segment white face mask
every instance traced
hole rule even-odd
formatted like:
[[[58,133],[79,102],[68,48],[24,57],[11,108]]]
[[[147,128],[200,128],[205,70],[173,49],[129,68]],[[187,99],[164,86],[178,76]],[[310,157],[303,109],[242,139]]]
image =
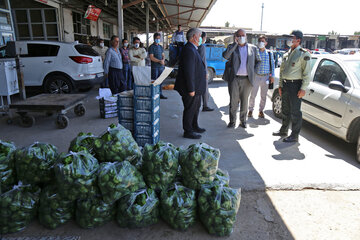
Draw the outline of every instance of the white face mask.
[[[258,45],[259,48],[261,49],[265,48],[265,43],[263,42],[259,42]]]
[[[292,44],[292,39],[290,39],[286,41],[286,45],[289,47],[291,47],[293,43]]]
[[[100,43],[100,47],[104,47],[104,43],[102,43],[104,42]]]
[[[124,43],[124,46],[127,47],[128,47],[128,43]]]
[[[135,48],[139,48],[140,44],[138,43],[136,43],[135,46]]]
[[[246,42],[246,37],[245,36],[241,36],[239,39],[239,43],[241,44],[245,44]]]

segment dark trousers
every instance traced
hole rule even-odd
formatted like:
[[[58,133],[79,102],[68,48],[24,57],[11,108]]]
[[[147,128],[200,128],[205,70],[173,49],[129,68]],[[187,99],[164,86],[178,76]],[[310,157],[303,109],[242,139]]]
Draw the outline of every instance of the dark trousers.
[[[302,119],[301,104],[302,100],[297,96],[298,92],[301,88],[302,83],[301,79],[296,81],[283,83],[282,94],[282,126],[280,130],[282,132],[287,132],[289,128],[290,122],[292,125],[292,131],[291,135],[298,137],[302,124]]]
[[[151,78],[152,80],[156,80],[161,74],[164,71],[165,67],[163,66],[159,67],[152,67],[151,70]],[[162,94],[162,83],[160,86],[160,94]]]
[[[206,88],[205,92],[202,96],[203,104],[203,108],[207,108],[208,107],[209,93],[208,85],[208,81],[206,78]]]
[[[123,77],[123,73],[122,69],[119,69],[110,67],[109,70],[108,78],[109,80],[109,86],[111,90],[112,94],[114,94],[125,91],[127,89],[126,82]]]
[[[131,72],[131,68],[130,64],[126,63],[123,63],[123,75],[124,81],[125,81],[127,86],[127,90],[132,90],[133,88],[133,84]]]
[[[235,124],[237,116],[237,111],[239,107],[239,103],[240,105],[240,121],[242,122],[246,122],[246,116],[248,109],[248,104],[249,96],[251,92],[252,88],[252,86],[248,78],[249,77],[235,77],[232,81],[228,82],[228,87],[230,98],[230,110],[229,108],[230,122]]]
[[[188,95],[182,97],[183,105],[184,105],[183,118],[183,126],[184,132],[191,133],[192,133],[194,128],[199,128],[198,122],[198,118],[201,104],[201,95],[196,95],[193,97],[192,97]]]

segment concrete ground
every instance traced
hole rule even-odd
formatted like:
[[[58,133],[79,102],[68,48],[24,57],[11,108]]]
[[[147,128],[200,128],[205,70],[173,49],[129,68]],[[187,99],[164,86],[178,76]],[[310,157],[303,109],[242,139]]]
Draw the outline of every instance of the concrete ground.
[[[208,130],[201,140],[221,150],[220,168],[229,172],[231,180],[229,185],[242,188],[242,200],[234,232],[228,239],[360,239],[360,191],[354,191],[360,188],[360,166],[355,160],[355,152],[354,147],[308,123],[304,123],[299,144],[283,144],[278,138],[271,136],[271,132],[279,129],[281,123],[271,113],[271,102],[268,100],[265,119],[257,119],[255,109],[255,118],[248,120],[249,127],[245,130],[240,128],[227,129],[229,99],[225,82],[217,81],[210,85],[211,106],[216,108],[215,112],[200,113],[200,125]],[[37,141],[45,141],[56,145],[60,151],[67,151],[70,141],[81,131],[101,134],[110,123],[116,122],[116,118],[103,120],[99,118],[98,102],[95,98],[96,91],[92,90],[85,102],[87,109],[85,117],[76,117],[74,113],[68,113],[70,124],[67,128],[62,130],[56,129],[54,122],[55,117],[47,117],[43,114],[36,114],[36,124],[31,128],[21,128],[17,121],[12,125],[6,125],[6,117],[0,117],[0,139],[13,141],[19,146],[25,146]],[[47,236],[80,236],[83,239],[212,239],[200,224],[184,232],[178,232],[171,229],[162,222],[148,228],[138,230],[122,229],[116,226],[116,222],[91,230],[81,230],[73,221],[55,230],[46,230],[35,221],[25,231],[2,237]],[[179,146],[187,146],[198,141],[182,138],[182,105],[180,96],[175,91],[163,91],[170,99],[161,101],[161,139]],[[307,189],[324,189],[322,190],[305,190]]]

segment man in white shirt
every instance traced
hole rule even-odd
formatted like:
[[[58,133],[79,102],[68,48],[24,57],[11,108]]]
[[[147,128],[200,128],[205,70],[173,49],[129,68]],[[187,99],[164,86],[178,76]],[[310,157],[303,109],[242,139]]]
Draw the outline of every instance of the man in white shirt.
[[[183,47],[186,41],[185,35],[183,31],[181,29],[181,25],[178,25],[178,30],[174,33],[172,37],[172,41],[175,47],[175,62],[177,61],[178,57],[179,57]]]
[[[93,49],[101,56],[102,60],[103,61],[104,61],[106,53],[108,49],[108,47],[104,45],[104,41],[103,39],[99,39],[98,46],[94,46]]]
[[[145,49],[140,47],[140,40],[138,37],[134,37],[133,40],[133,49],[132,47],[129,51],[129,57],[131,62],[131,66],[145,66],[145,59],[147,55],[146,51]]]

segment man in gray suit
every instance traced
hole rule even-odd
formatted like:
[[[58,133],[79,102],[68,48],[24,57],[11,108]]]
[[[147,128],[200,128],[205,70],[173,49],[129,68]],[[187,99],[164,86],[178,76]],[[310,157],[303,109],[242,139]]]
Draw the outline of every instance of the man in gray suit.
[[[248,109],[248,101],[250,93],[252,89],[253,83],[255,80],[255,70],[257,66],[261,61],[256,45],[248,44],[246,40],[246,31],[240,28],[234,35],[234,43],[230,44],[223,53],[223,57],[228,60],[223,77],[228,83],[228,87],[230,98],[230,121],[227,128],[234,128],[235,126],[237,110],[240,102],[240,127],[246,128],[246,117]]]

